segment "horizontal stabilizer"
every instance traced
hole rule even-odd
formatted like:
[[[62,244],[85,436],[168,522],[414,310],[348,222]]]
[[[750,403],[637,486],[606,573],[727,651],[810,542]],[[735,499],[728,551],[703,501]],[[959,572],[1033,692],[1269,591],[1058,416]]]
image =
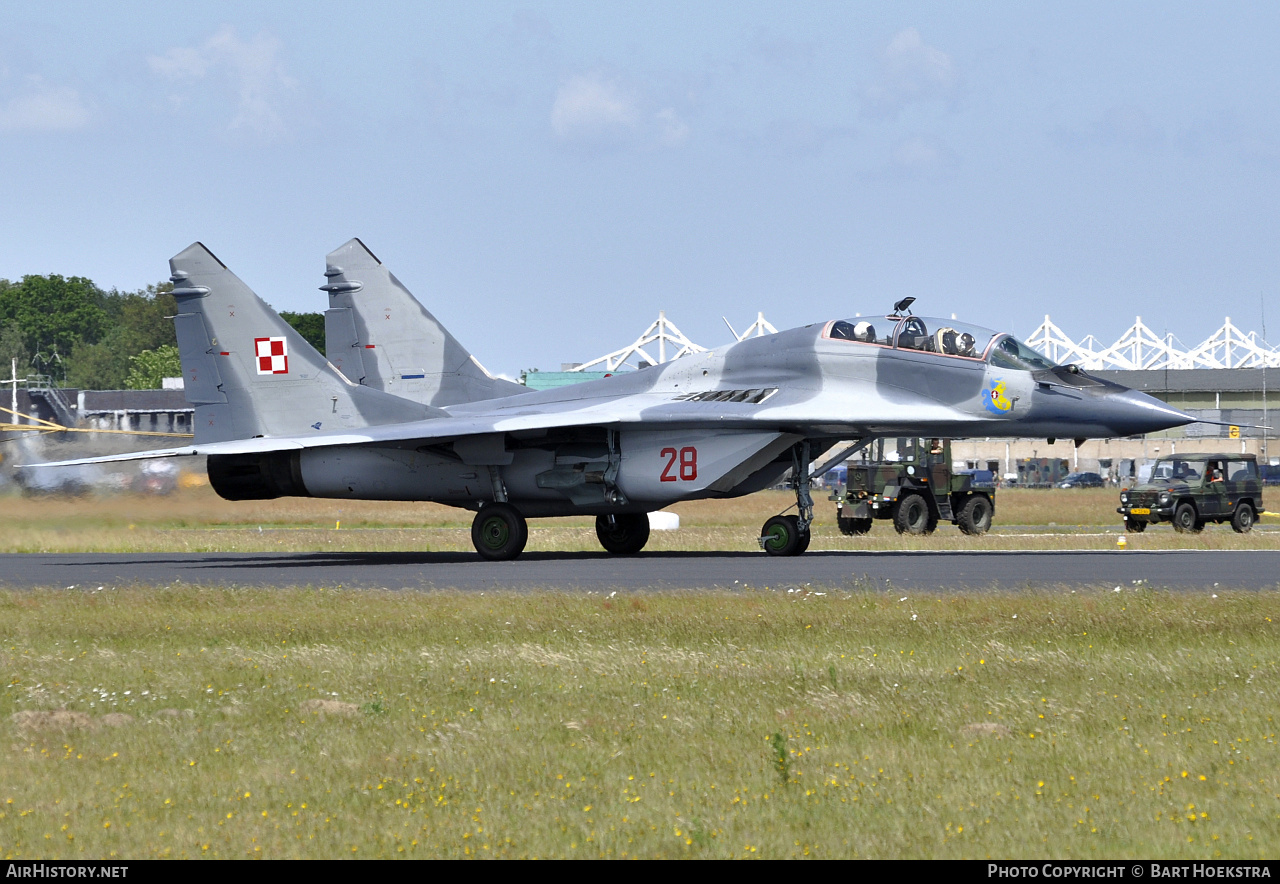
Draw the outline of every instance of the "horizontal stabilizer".
[[[167,449],[156,449],[129,453],[72,459],[63,461],[25,464],[16,465],[15,469],[28,469],[52,467],[64,467],[177,457],[247,454],[253,454],[302,449],[308,447],[316,447],[295,439],[275,439],[263,437],[192,445]],[[344,445],[369,442],[369,436],[356,435],[342,436],[335,435],[322,438],[322,445]]]

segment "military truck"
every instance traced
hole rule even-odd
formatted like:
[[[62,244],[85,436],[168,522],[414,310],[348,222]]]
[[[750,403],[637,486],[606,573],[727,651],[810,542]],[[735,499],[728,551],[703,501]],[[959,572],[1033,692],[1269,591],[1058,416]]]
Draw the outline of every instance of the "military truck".
[[[1149,524],[1168,522],[1180,533],[1198,533],[1209,522],[1229,522],[1237,533],[1247,533],[1254,525],[1258,513],[1263,511],[1262,484],[1255,455],[1249,454],[1190,454],[1162,457],[1155,462],[1149,480],[1122,491],[1117,511],[1122,517],[1125,530],[1136,533],[1144,531]]]
[[[942,520],[954,522],[966,535],[981,535],[990,529],[994,512],[996,486],[994,474],[986,470],[953,471],[950,440],[900,438],[876,440],[869,448],[865,459],[848,461],[845,486],[836,488],[829,498],[837,503],[837,523],[842,533],[852,536],[868,534],[875,519],[891,520],[898,533],[918,535],[931,534]]]

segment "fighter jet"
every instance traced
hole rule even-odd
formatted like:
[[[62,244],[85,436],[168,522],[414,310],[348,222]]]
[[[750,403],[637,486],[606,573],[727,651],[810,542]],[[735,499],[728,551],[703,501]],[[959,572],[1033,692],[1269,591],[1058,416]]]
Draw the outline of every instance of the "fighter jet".
[[[1189,424],[1194,418],[1143,394],[1050,361],[1007,334],[952,320],[913,315],[907,298],[885,316],[819,322],[594,381],[539,392],[494,379],[419,305],[416,326],[429,328],[426,341],[376,330],[379,310],[413,317],[416,301],[356,239],[328,256],[330,359],[320,355],[202,244],[196,242],[169,261],[179,313],[175,321],[187,397],[194,406],[194,444],[180,448],[64,462],[68,464],[157,457],[206,455],[212,488],[230,501],[294,496],[438,502],[473,510],[472,539],[478,554],[491,560],[515,559],[527,544],[527,518],[594,514],[600,544],[612,554],[636,554],[649,539],[647,514],[682,500],[736,497],[775,485],[790,472],[797,513],[772,516],[761,529],[760,544],[769,555],[797,555],[807,549],[813,515],[810,480],[878,436],[1116,438]],[[854,440],[818,464],[839,440]]]

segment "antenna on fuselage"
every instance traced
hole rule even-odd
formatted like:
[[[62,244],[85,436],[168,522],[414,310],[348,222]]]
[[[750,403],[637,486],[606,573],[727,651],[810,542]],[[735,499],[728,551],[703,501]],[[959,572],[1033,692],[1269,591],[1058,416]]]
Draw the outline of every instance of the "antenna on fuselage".
[[[894,316],[900,316],[903,311],[907,311],[907,315],[911,315],[910,311],[910,307],[916,299],[913,297],[908,297],[903,299],[902,299],[894,304]]]

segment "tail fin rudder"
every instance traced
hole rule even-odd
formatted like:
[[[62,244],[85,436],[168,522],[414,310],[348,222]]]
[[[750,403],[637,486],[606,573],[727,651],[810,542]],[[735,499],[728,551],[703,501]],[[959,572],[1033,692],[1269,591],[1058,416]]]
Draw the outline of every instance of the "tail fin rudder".
[[[436,410],[355,384],[341,375],[289,325],[203,245],[197,241],[169,261],[179,310],[175,323],[187,399],[195,407],[194,430],[197,443],[358,428],[427,418]]]
[[[327,255],[324,291],[329,292],[330,308],[326,313],[326,350],[329,360],[351,379],[398,396],[438,407],[508,396],[528,391],[519,384],[493,377],[356,237]]]

